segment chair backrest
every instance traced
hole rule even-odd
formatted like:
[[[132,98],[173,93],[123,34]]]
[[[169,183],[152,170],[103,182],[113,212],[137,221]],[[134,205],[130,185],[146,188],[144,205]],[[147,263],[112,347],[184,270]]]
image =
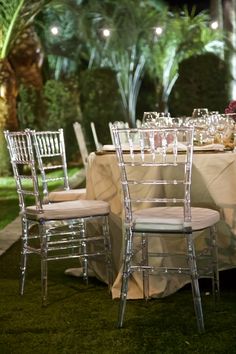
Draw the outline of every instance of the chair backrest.
[[[48,197],[49,191],[49,186],[52,182],[59,181],[62,183],[64,190],[70,190],[67,169],[67,165],[65,149],[65,145],[63,129],[59,129],[56,131],[37,131],[31,130],[30,132],[35,150],[36,155],[38,163],[38,167],[40,171],[42,179],[43,191],[44,196]],[[61,175],[57,175],[55,176],[52,172],[54,171],[62,171]]]
[[[42,210],[42,204],[40,196],[38,180],[34,157],[33,146],[31,135],[29,130],[22,132],[15,132],[3,131],[7,142],[7,146],[13,171],[16,184],[17,191],[19,199],[19,205],[22,213],[24,214],[25,208],[29,205],[35,204],[38,211]]]
[[[99,141],[98,139],[96,130],[94,122],[91,122],[90,124],[91,128],[94,141],[95,145],[97,151],[101,150],[102,146],[103,146]]]
[[[114,125],[118,128],[129,128],[129,124],[128,122],[120,121],[116,121],[114,122],[109,122],[109,127],[111,136],[112,144],[115,145],[114,136],[113,138],[112,128]],[[127,142],[127,137],[124,133],[121,138],[123,143]]]
[[[161,206],[183,206],[183,222],[187,222],[191,221],[191,205],[190,194],[192,165],[193,143],[193,127],[169,128],[164,127],[156,128],[150,128],[120,129],[113,125],[112,129],[121,176],[124,201],[125,219],[127,223],[131,223],[133,212],[138,209]],[[128,144],[122,145],[123,135],[128,136]],[[178,141],[179,136],[181,136],[181,145]]]
[[[74,122],[73,125],[74,130],[79,148],[80,152],[84,167],[86,168],[87,164],[88,156],[89,155],[88,152],[86,144],[84,135],[82,129],[81,124],[78,122]]]

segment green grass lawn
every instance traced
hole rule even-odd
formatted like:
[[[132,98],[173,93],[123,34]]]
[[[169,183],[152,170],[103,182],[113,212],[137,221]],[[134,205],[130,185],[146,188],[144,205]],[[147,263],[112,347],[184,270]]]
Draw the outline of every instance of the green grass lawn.
[[[73,354],[99,353],[103,354],[124,353],[157,353],[161,354],[170,353],[228,354],[236,353],[236,294],[235,289],[223,285],[220,302],[215,310],[212,297],[205,295],[205,290],[208,286],[203,284],[202,298],[205,318],[206,332],[200,335],[197,331],[193,307],[191,290],[188,286],[174,294],[162,299],[154,299],[147,302],[143,300],[132,300],[127,302],[125,321],[123,329],[116,329],[118,306],[118,300],[112,300],[106,285],[91,277],[87,287],[81,279],[64,275],[64,270],[69,267],[77,266],[77,262],[69,260],[60,262],[49,263],[48,307],[41,307],[40,271],[40,264],[38,256],[31,256],[28,263],[29,268],[24,295],[21,297],[18,293],[18,283],[20,242],[16,242],[0,259],[0,287],[1,291],[0,302],[0,354],[64,353]]]
[[[215,308],[212,296],[206,295],[210,285],[208,281],[201,281],[203,307],[205,320],[206,332],[201,335],[197,333],[196,322],[193,307],[191,290],[188,285],[176,293],[163,299],[153,299],[149,301],[139,300],[133,300],[127,301],[126,315],[123,329],[116,329],[119,300],[113,300],[108,292],[106,285],[91,277],[88,286],[83,283],[82,279],[69,276],[64,273],[65,269],[78,266],[77,260],[71,260],[49,263],[48,307],[41,307],[40,266],[40,259],[35,255],[29,256],[25,293],[22,297],[18,294],[19,282],[19,271],[20,241],[18,241],[0,257],[0,354],[7,354],[65,354],[114,354],[122,353],[133,354],[139,353],[174,354],[196,353],[203,354],[236,354],[236,270],[221,272],[221,300]],[[18,201],[13,178],[0,178],[0,211],[1,215],[0,228],[4,226],[18,215]],[[70,176],[76,171],[70,169]]]
[[[11,177],[0,177],[0,216],[1,214],[0,221],[0,230],[4,227],[9,223],[15,219],[19,212],[19,208],[18,197],[16,192],[16,188],[14,179]]]

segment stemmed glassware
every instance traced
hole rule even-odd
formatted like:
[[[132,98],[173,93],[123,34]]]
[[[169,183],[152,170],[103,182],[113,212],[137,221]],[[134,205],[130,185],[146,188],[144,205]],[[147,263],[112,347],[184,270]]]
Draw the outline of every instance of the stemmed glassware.
[[[195,137],[194,135],[195,144],[200,145],[215,143],[223,144],[227,144],[232,138],[232,132],[234,124],[233,120],[228,117],[224,114],[220,114],[217,112],[210,112],[207,114],[207,109],[195,109],[194,112],[195,117],[192,117],[187,120],[187,124],[195,126]]]
[[[233,119],[228,116],[226,115],[228,114],[214,114],[208,116],[207,121],[209,138],[210,138],[212,143],[215,142],[226,145],[231,145],[229,144],[233,141],[234,127],[234,123]]]
[[[143,117],[143,118],[142,122],[144,126],[148,126],[151,127],[151,126],[155,127],[157,116],[158,118],[158,113],[156,112],[144,112]]]
[[[170,122],[171,120],[170,113],[166,112],[144,112],[143,119],[142,123],[143,123],[144,126],[153,127],[162,126],[166,126],[171,123]]]
[[[193,118],[197,118],[205,116],[209,115],[208,114],[208,109],[206,108],[194,108],[193,113],[192,111],[192,116]]]
[[[223,145],[227,148],[232,148],[235,134],[235,122],[229,115],[225,114],[220,114],[216,111],[209,112],[207,108],[195,108],[193,111],[192,117],[185,118],[184,120],[180,118],[172,118],[169,113],[161,112],[144,112],[142,124],[143,127],[156,128],[161,126],[170,127],[176,126],[177,127],[183,125],[190,126],[188,125],[194,126],[195,130],[194,137],[195,144],[200,145],[204,145],[217,143]]]
[[[208,130],[208,126],[207,122],[208,116],[206,115],[201,115],[198,112],[199,116],[197,116],[197,112],[195,117],[190,117],[185,120],[185,124],[188,126],[194,126],[194,140],[195,144],[199,145],[203,145],[207,140]]]

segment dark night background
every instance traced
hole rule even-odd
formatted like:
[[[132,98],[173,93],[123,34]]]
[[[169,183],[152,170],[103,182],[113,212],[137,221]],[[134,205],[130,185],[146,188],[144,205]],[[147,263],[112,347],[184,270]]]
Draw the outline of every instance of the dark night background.
[[[211,8],[210,7],[210,1],[206,0],[196,1],[198,0],[183,0],[185,1],[177,0],[168,0],[167,2],[170,6],[170,7],[174,9],[175,8],[181,8],[185,5],[187,5],[189,10],[194,6],[196,7],[196,12],[199,12],[203,10]]]

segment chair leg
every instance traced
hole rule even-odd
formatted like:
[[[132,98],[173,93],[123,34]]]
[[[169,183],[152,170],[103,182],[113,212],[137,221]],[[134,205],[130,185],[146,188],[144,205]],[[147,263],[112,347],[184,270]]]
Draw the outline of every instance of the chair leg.
[[[128,289],[128,282],[130,274],[131,257],[132,247],[132,233],[131,229],[126,229],[126,238],[125,249],[123,267],[122,283],[121,288],[120,301],[119,305],[118,324],[118,328],[124,327],[123,326],[124,317],[126,304]]]
[[[113,281],[112,262],[111,245],[109,231],[109,223],[108,216],[105,216],[103,220],[103,226],[102,224],[104,238],[105,238],[106,259],[106,263],[108,276],[108,288],[110,292],[112,287]]]
[[[144,266],[148,266],[148,239],[147,235],[143,234],[142,235],[142,256],[142,265]],[[143,272],[143,295],[144,299],[148,300],[149,298],[149,273],[147,269],[144,269]]]
[[[84,256],[82,258],[82,263],[83,279],[88,286],[88,259],[86,255],[87,255],[87,242],[85,241],[86,235],[86,229],[87,227],[86,222],[85,220],[81,220],[80,225],[80,238],[82,242],[81,243],[82,252]]]
[[[45,306],[47,302],[47,269],[47,264],[46,255],[42,255],[41,264],[41,274],[42,292],[42,305]]]
[[[39,229],[41,244],[41,278],[42,298],[42,305],[45,306],[47,302],[47,298],[48,278],[47,259],[47,237],[48,237],[45,231],[45,226],[41,224],[39,225]]]
[[[28,236],[28,222],[23,217],[21,222],[22,224],[22,241],[21,239],[22,244],[21,253],[20,272],[20,295],[23,295],[24,291],[25,283],[26,272],[27,262],[27,254]]]
[[[204,324],[204,320],[203,315],[201,298],[199,284],[198,274],[196,261],[195,248],[193,242],[192,234],[187,234],[188,259],[191,277],[191,281],[193,298],[195,312],[197,321],[197,325],[199,333],[203,333],[205,331]]]
[[[212,286],[212,291],[214,298],[215,303],[219,300],[220,294],[219,276],[218,261],[218,254],[217,239],[217,235],[216,228],[214,225],[210,230],[211,251],[211,253],[213,261],[212,268],[213,266],[212,273],[213,271]]]

